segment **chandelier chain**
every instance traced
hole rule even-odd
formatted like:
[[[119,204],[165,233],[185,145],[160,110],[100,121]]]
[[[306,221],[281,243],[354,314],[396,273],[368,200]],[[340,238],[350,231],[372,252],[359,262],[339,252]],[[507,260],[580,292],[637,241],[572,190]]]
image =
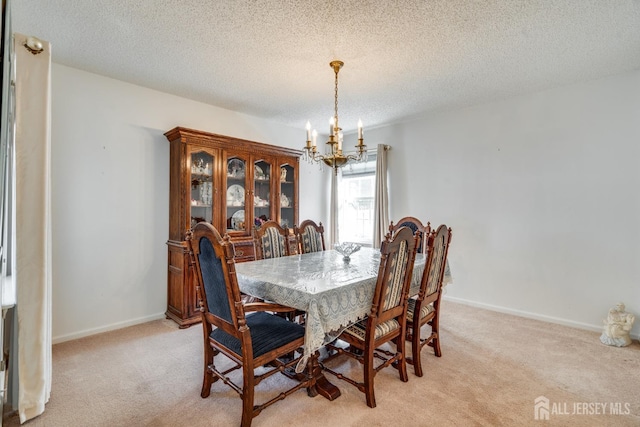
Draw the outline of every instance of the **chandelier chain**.
[[[338,120],[338,78],[339,68],[334,68],[335,74],[335,85],[334,94],[335,92],[334,99],[334,113],[335,127],[339,129]]]

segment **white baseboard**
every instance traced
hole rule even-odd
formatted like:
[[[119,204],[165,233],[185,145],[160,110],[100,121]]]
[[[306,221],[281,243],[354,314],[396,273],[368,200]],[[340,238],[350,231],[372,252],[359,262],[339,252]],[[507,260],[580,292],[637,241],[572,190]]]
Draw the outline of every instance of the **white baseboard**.
[[[147,322],[166,318],[164,312],[152,315],[138,318],[103,326],[97,328],[89,329],[65,335],[54,337],[52,337],[52,344],[56,344],[85,337],[96,334],[115,330]]]
[[[505,307],[492,305],[444,295],[442,299],[466,305],[503,313],[509,314],[521,317],[548,322],[590,331],[598,332],[602,332],[603,329],[603,325],[594,325],[551,316],[543,315],[535,313],[513,309]],[[640,339],[640,335],[631,333],[630,337],[634,339]]]
[[[444,295],[443,299],[457,303],[526,318],[548,322],[590,331],[598,332],[602,332],[602,326],[589,324],[556,317],[550,316],[488,304],[478,302]],[[60,343],[104,332],[106,332],[155,320],[163,319],[166,317],[164,313],[157,314],[120,322],[97,328],[89,329],[74,333],[55,337],[52,338],[52,344]],[[632,334],[629,335],[636,340],[640,340],[640,334]]]

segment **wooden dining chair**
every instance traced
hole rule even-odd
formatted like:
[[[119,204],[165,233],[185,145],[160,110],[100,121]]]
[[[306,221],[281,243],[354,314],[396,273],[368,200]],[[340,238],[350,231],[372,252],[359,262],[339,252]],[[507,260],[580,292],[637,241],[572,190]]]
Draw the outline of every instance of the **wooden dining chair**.
[[[324,361],[324,369],[338,378],[356,386],[361,392],[365,393],[367,405],[372,408],[376,406],[374,390],[374,376],[385,367],[392,366],[399,370],[400,379],[404,382],[408,381],[405,353],[406,315],[408,295],[417,245],[420,238],[420,232],[413,233],[409,227],[400,227],[392,238],[389,233],[382,242],[380,263],[370,312],[365,319],[349,326],[339,335],[338,340],[328,345],[329,355]],[[358,361],[363,367],[363,381],[359,382],[328,367],[327,362],[341,355],[346,355]],[[380,348],[387,343],[395,343],[395,352]],[[383,360],[376,365],[375,360]],[[343,347],[344,342],[349,346]]]
[[[291,255],[289,240],[289,228],[280,226],[276,221],[265,221],[260,227],[253,227],[256,260],[274,258]],[[304,323],[304,311],[296,310],[292,312],[279,314],[282,317],[300,323]]]
[[[198,223],[187,235],[191,263],[193,267],[198,304],[201,313],[204,336],[204,374],[201,397],[205,398],[210,395],[212,384],[219,379],[239,394],[243,401],[241,427],[250,426],[253,419],[264,409],[277,401],[302,388],[312,386],[312,381],[306,372],[299,376],[295,385],[262,404],[254,405],[254,386],[274,374],[294,366],[301,359],[305,328],[300,325],[273,314],[273,312],[290,312],[294,309],[271,303],[242,303],[235,270],[234,247],[228,235],[223,238],[210,223]],[[234,366],[220,370],[215,363],[215,358],[221,353],[232,361]],[[236,369],[242,369],[242,385],[237,384],[227,375]],[[299,357],[283,359],[295,354]]]
[[[420,231],[423,238],[418,247],[417,253],[425,253],[424,246],[425,248],[424,240],[431,230],[429,222],[425,226],[421,221],[414,217],[408,216],[402,218],[394,225],[393,220],[390,224],[389,228],[389,232],[393,234],[401,227],[405,226],[411,228],[413,232]]]
[[[451,228],[447,228],[446,225],[441,225],[425,239],[426,243],[426,254],[425,269],[422,276],[419,294],[415,297],[409,299],[407,313],[407,330],[406,339],[412,343],[412,355],[406,361],[414,366],[414,374],[420,378],[423,374],[420,354],[422,349],[426,345],[433,347],[435,356],[441,357],[441,352],[439,334],[439,321],[442,286],[449,246],[451,239]],[[423,338],[421,330],[424,325],[428,325],[430,329],[429,334]]]
[[[259,227],[254,227],[253,231],[256,259],[267,259],[290,255],[290,251],[288,239],[290,234],[288,228],[280,226],[276,221],[270,220],[265,222]]]
[[[302,254],[321,251],[325,251],[324,228],[321,222],[318,224],[311,220],[305,220],[298,226],[294,226],[294,233],[296,236],[300,253]]]

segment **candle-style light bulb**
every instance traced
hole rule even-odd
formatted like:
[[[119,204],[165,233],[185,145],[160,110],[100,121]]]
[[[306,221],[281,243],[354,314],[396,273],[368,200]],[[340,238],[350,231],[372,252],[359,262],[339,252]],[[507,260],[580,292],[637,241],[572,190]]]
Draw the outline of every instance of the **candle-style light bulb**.
[[[358,123],[358,139],[363,139],[363,125],[361,120],[359,118]]]
[[[334,117],[331,117],[329,121],[330,126],[330,130],[329,134],[331,135],[335,134],[334,133],[335,122]]]
[[[318,134],[316,130],[314,129],[312,133],[312,146],[315,147],[316,147],[317,137]]]
[[[307,121],[306,125],[307,137],[307,141],[310,141],[311,139],[311,126],[309,121]]]

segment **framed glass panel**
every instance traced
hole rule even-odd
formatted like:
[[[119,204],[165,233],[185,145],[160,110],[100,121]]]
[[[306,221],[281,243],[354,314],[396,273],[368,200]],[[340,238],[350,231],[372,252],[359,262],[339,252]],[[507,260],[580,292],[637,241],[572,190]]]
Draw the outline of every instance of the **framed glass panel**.
[[[190,171],[191,193],[190,197],[191,215],[191,226],[203,221],[213,223],[213,206],[214,202],[213,197],[214,191],[213,172],[214,158],[211,153],[204,151],[199,151],[191,153],[191,167]]]
[[[246,181],[247,161],[239,157],[230,157],[227,159],[226,178],[226,226],[228,232],[241,231],[249,230],[245,219],[246,189]]]
[[[294,167],[288,164],[282,164],[280,167],[280,177],[279,181],[280,189],[280,198],[279,202],[280,210],[280,224],[281,226],[290,228],[294,226],[295,219],[294,212],[294,207],[296,202],[295,197],[294,176]]]
[[[254,162],[254,187],[253,198],[254,222],[256,226],[260,226],[266,221],[271,219],[271,206],[272,204],[270,190],[271,164],[263,159]]]

